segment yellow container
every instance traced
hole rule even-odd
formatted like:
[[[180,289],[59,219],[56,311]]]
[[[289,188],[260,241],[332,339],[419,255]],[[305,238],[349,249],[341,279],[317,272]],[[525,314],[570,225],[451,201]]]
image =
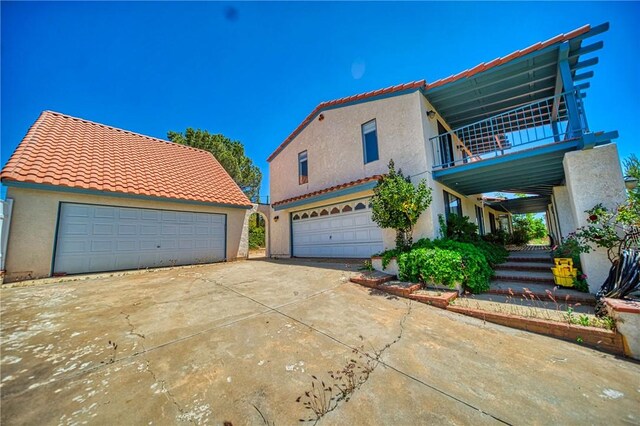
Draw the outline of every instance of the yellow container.
[[[556,268],[558,266],[568,266],[571,268],[573,268],[573,260],[570,258],[555,258],[554,260]]]
[[[562,265],[551,268],[554,276],[554,280],[555,284],[565,287],[574,287],[574,280],[577,276],[577,269],[571,267],[567,265]]]

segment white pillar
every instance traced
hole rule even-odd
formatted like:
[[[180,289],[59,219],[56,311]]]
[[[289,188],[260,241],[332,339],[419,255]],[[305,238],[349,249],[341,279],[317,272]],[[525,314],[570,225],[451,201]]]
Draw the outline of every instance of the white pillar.
[[[585,211],[600,203],[610,209],[615,209],[626,200],[626,195],[624,182],[616,145],[612,143],[591,149],[569,152],[565,155],[563,163],[570,206],[573,212],[573,220],[576,227],[587,226],[587,216]],[[607,256],[606,250],[598,249],[590,253],[581,255],[582,271],[587,274],[590,292],[594,293],[599,289],[606,279],[611,265]]]
[[[559,237],[563,239],[566,238],[569,233],[574,232],[577,228],[574,221],[574,213],[572,208],[567,186],[558,186],[553,188],[553,196],[555,212],[557,216],[557,224],[559,228]]]

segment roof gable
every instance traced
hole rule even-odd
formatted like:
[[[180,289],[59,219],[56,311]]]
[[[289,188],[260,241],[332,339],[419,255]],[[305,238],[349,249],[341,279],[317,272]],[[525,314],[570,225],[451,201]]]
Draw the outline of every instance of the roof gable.
[[[130,194],[238,206],[250,206],[250,201],[211,153],[194,148],[50,111],[44,111],[32,126],[7,163],[0,174],[3,183],[17,182],[52,185],[98,191]]]

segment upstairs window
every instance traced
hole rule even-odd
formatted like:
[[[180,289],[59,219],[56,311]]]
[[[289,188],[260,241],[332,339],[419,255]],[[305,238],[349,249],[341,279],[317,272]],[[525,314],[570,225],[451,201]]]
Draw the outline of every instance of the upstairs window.
[[[299,173],[299,184],[304,184],[308,183],[308,166],[307,151],[302,151],[304,152],[299,153],[298,157]]]
[[[378,143],[376,121],[375,119],[362,125],[363,148],[364,154],[364,163],[366,164],[375,161],[379,159],[378,148]]]
[[[452,213],[462,217],[462,208],[461,199],[451,194],[446,191],[444,191],[445,214],[447,221]]]

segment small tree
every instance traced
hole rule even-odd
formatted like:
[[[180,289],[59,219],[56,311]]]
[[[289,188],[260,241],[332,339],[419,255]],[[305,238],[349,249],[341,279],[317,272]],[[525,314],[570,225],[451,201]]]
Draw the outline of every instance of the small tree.
[[[374,194],[370,200],[373,212],[372,220],[382,228],[390,228],[396,230],[396,248],[402,250],[406,249],[412,245],[412,231],[421,213],[425,211],[432,201],[431,188],[427,187],[425,180],[421,180],[417,187],[412,184],[409,178],[404,176],[401,170],[396,171],[393,160],[389,160],[389,173],[381,178],[373,190]]]

